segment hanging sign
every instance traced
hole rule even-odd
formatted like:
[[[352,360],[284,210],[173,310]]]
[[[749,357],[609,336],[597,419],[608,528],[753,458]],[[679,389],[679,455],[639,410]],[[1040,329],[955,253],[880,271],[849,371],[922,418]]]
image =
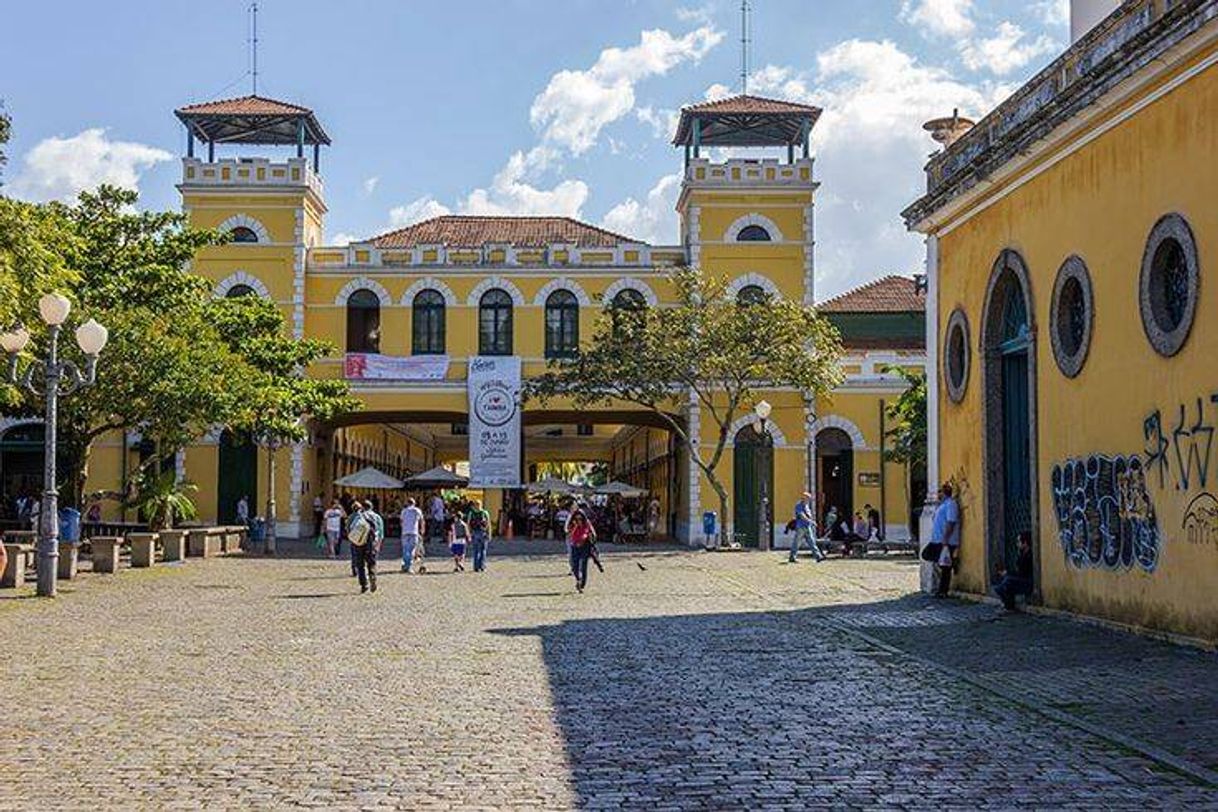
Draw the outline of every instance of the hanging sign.
[[[345,357],[345,377],[350,380],[415,381],[443,380],[447,377],[449,362],[448,356],[421,355],[401,357],[367,353],[348,353]]]
[[[468,375],[470,487],[519,487],[521,478],[520,464],[521,438],[520,390],[521,386],[521,359],[517,356],[479,356],[470,358]]]

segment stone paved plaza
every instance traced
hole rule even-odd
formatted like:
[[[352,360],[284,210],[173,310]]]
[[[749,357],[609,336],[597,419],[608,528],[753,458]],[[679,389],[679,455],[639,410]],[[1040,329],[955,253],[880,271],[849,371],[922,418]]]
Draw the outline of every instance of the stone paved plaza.
[[[76,580],[52,603],[0,592],[4,694],[0,809],[120,808],[603,809],[1013,808],[1218,809],[1218,788],[1204,781],[1204,770],[1218,768],[1215,702],[1218,661],[1211,655],[1046,618],[998,617],[994,608],[913,597],[918,569],[910,559],[784,563],[779,555],[634,551],[606,552],[607,574],[592,573],[589,593],[575,594],[562,556],[499,556],[486,574],[455,574],[438,559],[427,575],[405,576],[387,559],[379,593],[360,596],[345,563],[308,559],[216,559]],[[1202,773],[1183,771],[1070,721],[1074,718],[1182,759]],[[1003,698],[1027,688],[1030,705]],[[1042,701],[1061,718],[1036,711]]]

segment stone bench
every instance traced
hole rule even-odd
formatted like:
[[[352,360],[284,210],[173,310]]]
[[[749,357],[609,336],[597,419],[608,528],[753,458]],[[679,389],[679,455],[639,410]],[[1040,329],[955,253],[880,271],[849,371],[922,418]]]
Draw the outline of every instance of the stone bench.
[[[60,542],[58,546],[59,558],[58,556],[57,580],[72,580],[76,577],[78,569],[79,551],[80,546],[79,542]]]
[[[159,533],[160,545],[162,549],[162,562],[175,562],[182,561],[186,556],[186,544],[187,530],[164,530]]]
[[[34,545],[5,541],[4,546],[7,557],[6,565],[3,573],[0,577],[0,587],[10,587],[15,588],[23,586],[25,581],[25,574],[30,562],[29,560],[34,554]]]
[[[222,544],[225,533],[224,529],[212,528],[201,528],[188,531],[187,554],[191,557],[213,557],[219,555],[223,550]]]
[[[221,547],[223,553],[228,554],[242,552],[245,548],[245,538],[248,530],[243,526],[227,526],[219,529],[223,532]]]
[[[156,550],[159,533],[129,533],[127,538],[131,546],[131,568],[147,568],[152,566],[156,559]]]
[[[116,573],[119,568],[119,560],[120,550],[124,540],[122,537],[96,536],[90,539],[93,573]]]

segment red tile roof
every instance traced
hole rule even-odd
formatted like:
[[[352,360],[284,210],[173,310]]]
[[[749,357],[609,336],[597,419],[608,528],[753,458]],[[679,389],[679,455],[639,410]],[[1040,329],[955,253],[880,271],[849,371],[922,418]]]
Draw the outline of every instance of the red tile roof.
[[[542,246],[554,243],[569,243],[584,247],[611,247],[623,243],[636,243],[640,241],[567,217],[541,216],[495,216],[443,215],[371,238],[370,242],[381,248],[410,247],[422,244],[440,244],[454,246],[477,247],[490,243],[502,243],[520,246]]]
[[[178,113],[224,115],[307,115],[313,112],[307,108],[289,103],[254,95],[201,103],[179,108]]]
[[[717,100],[683,107],[683,112],[734,114],[763,114],[767,113],[820,114],[822,110],[814,106],[748,95],[738,95]]]
[[[925,293],[917,290],[915,279],[894,275],[889,275],[868,283],[821,303],[817,308],[821,313],[871,313],[894,312],[925,312]]]

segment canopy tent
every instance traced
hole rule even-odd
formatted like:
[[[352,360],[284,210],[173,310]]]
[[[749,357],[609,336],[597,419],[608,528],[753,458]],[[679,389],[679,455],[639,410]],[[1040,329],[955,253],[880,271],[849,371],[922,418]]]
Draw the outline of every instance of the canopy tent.
[[[438,490],[464,488],[469,485],[469,479],[461,476],[441,466],[438,466],[425,472],[407,478],[404,483],[405,488],[411,490]]]
[[[388,475],[373,467],[367,467],[357,472],[336,480],[334,484],[341,487],[386,490],[398,490],[403,488],[404,482]]]
[[[615,495],[627,498],[639,498],[647,495],[648,491],[628,484],[617,481],[612,481],[594,489],[596,494],[605,495]]]

